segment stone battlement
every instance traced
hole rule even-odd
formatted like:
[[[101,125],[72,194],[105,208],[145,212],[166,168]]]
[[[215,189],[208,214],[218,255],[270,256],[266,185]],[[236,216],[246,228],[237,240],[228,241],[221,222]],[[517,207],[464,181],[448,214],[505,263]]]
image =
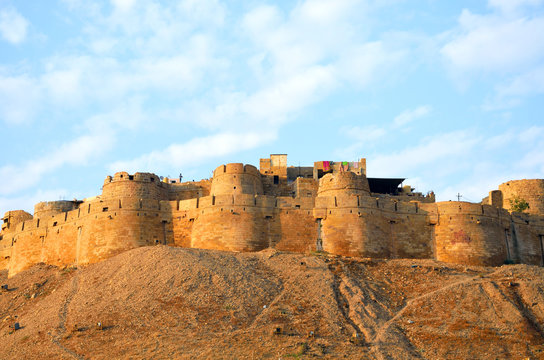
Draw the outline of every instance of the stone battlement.
[[[11,276],[39,262],[62,266],[91,264],[135,247],[163,244],[174,246],[237,251],[258,251],[269,247],[284,251],[303,252],[323,250],[333,254],[379,258],[431,258],[447,262],[476,265],[500,265],[506,261],[539,265],[544,263],[544,179],[510,181],[502,185],[480,204],[464,202],[434,202],[434,197],[411,197],[401,188],[381,193],[378,187],[373,188],[366,176],[366,159],[355,162],[316,162],[313,167],[287,167],[286,155],[280,154],[261,160],[261,169],[239,163],[226,164],[216,168],[211,179],[183,183],[162,181],[156,174],[119,172],[105,179],[102,194],[84,201],[57,201],[36,203],[33,215],[19,210],[7,212],[3,217],[0,235],[0,269],[8,269]],[[512,198],[521,198],[528,202],[530,211],[526,213],[510,213],[509,205]],[[378,179],[379,183],[398,184],[403,179]]]

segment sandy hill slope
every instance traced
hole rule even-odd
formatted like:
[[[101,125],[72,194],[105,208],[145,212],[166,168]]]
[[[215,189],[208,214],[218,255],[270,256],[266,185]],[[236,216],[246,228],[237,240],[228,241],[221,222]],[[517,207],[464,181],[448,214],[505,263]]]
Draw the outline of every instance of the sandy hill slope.
[[[10,291],[0,292],[0,359],[103,359],[120,358],[143,359],[288,359],[292,358],[413,359],[544,359],[544,268],[523,265],[511,265],[495,268],[457,266],[429,260],[377,260],[342,258],[317,254],[291,254],[268,250],[257,253],[236,253],[156,246],[135,249],[100,263],[79,269],[54,267],[39,265],[10,279],[5,272],[0,274],[0,284],[9,284]],[[23,327],[15,332],[12,326],[16,321]],[[96,327],[97,322],[104,324],[102,330]]]

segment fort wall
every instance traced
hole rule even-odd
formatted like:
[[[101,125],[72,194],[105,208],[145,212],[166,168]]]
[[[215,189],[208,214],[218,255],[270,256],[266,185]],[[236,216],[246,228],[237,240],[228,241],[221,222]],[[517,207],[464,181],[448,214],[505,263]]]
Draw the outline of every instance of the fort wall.
[[[510,222],[510,228],[508,233],[511,257],[514,262],[537,265],[543,265],[544,259],[544,221],[543,217],[527,214],[513,213]]]
[[[125,198],[130,197],[146,199],[163,200],[168,199],[169,184],[160,181],[159,177],[154,174],[148,173],[135,173],[133,176],[125,172],[118,172],[113,177],[109,176],[105,178],[101,198],[106,199],[119,198],[117,197]]]
[[[36,204],[34,216],[22,211],[10,211],[3,217],[0,238],[0,269],[8,269],[11,276],[39,262],[60,266],[89,264],[100,261],[132,248],[155,244],[235,251],[258,251],[269,247],[284,251],[303,252],[320,250],[339,255],[378,258],[433,258],[445,262],[475,265],[500,265],[507,261],[544,265],[544,215],[511,213],[496,206],[458,202],[405,201],[404,197],[388,196],[371,196],[365,176],[346,171],[325,175],[318,181],[308,178],[283,179],[276,184],[272,174],[262,174],[253,166],[234,163],[217,167],[212,179],[197,182],[175,183],[162,182],[155,174],[119,172],[105,180],[102,195],[83,201],[55,201]],[[530,202],[532,211],[539,212],[541,180],[535,181],[524,180],[520,183],[512,181],[506,190],[499,190],[487,200],[497,206],[500,197],[509,198],[519,196]],[[261,163],[261,171],[275,172],[273,168]]]
[[[381,258],[431,258],[433,253],[432,244],[429,240],[431,236],[431,229],[427,213],[421,210],[418,203],[395,202],[388,199],[373,198],[369,196],[356,196],[344,194],[332,197],[316,197],[316,207],[313,215],[321,221],[321,229],[323,240],[323,249],[328,252],[341,255]]]
[[[313,179],[298,177],[294,183],[294,187],[295,197],[312,197],[312,198],[316,197],[318,189],[318,182]]]
[[[368,181],[364,175],[357,175],[351,172],[340,172],[336,174],[327,174],[319,180],[318,196],[333,196],[339,192],[352,195],[369,195],[370,191]]]
[[[314,203],[314,198],[308,197],[299,197],[295,198],[289,197],[280,197],[276,199],[273,216],[267,216],[267,223],[270,247],[283,251],[301,252],[301,253],[318,250],[317,240],[318,230],[317,223],[313,213]]]
[[[173,244],[173,235],[168,226],[171,222],[171,212],[168,202],[148,199],[120,198],[108,200],[96,200],[83,204],[77,209],[48,216],[24,221],[16,225],[15,231],[4,234],[4,240],[13,242],[8,269],[11,276],[39,262],[43,262],[54,265],[78,265],[94,263],[136,247],[155,244]]]
[[[42,218],[46,218],[62,212],[66,212],[75,209],[79,206],[79,202],[75,201],[51,201],[49,202],[41,202],[35,205],[34,210],[34,217]]]
[[[211,180],[202,180],[197,182],[193,182],[177,183],[169,184],[168,191],[168,201],[183,200],[206,196],[210,196]]]
[[[12,210],[14,211],[9,211],[5,213],[2,219],[1,231],[6,232],[14,229],[14,226],[23,221],[28,220],[33,218],[32,215],[22,210]]]
[[[436,225],[434,235],[436,260],[461,264],[497,266],[503,264],[508,258],[508,231],[510,227],[510,215],[505,211],[492,206],[461,202],[442,202],[436,204],[438,216],[438,221]]]
[[[222,165],[215,169],[210,192],[213,195],[231,194],[235,195],[240,194],[246,194],[263,195],[263,187],[260,173],[254,166],[237,163],[231,163],[233,164]]]
[[[513,180],[499,185],[499,189],[502,193],[503,201],[503,207],[510,210],[510,201],[517,197],[524,200],[530,205],[526,213],[544,216],[544,179],[525,179],[523,180]]]

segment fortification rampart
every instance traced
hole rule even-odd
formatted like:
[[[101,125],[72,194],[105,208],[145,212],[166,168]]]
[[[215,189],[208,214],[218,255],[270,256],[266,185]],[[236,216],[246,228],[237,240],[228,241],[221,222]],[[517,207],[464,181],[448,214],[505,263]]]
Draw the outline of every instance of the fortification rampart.
[[[390,199],[383,199],[362,195],[340,194],[336,196],[317,196],[315,206],[314,215],[318,222],[324,250],[328,252],[349,256],[384,258],[428,258],[432,256],[432,248],[429,240],[430,234],[429,220],[426,212],[421,210],[419,203],[396,202]]]
[[[516,198],[524,200],[529,204],[529,208],[526,211],[527,213],[544,216],[544,179],[525,179],[521,180],[513,180],[499,185],[499,189],[502,193],[503,203],[503,207],[511,211],[511,206],[510,201],[516,199]]]
[[[171,201],[181,200],[185,200],[193,198],[201,197],[210,195],[211,180],[200,180],[202,181],[194,182],[176,183],[168,184],[168,200]]]
[[[487,205],[474,204],[465,202],[444,202],[435,204],[438,216],[434,234],[436,254],[436,260],[454,263],[476,265],[487,265],[496,266],[502,264],[508,259],[507,232],[510,226],[510,216],[506,211]]]
[[[34,210],[34,217],[46,218],[47,217],[52,216],[56,214],[69,211],[77,208],[80,202],[76,201],[51,201],[49,202],[41,202],[35,205]]]
[[[254,166],[237,163],[231,163],[233,164],[222,165],[215,169],[210,192],[212,195],[233,194],[250,194],[263,195],[263,186],[260,173]]]
[[[513,262],[537,265],[544,265],[544,217],[538,215],[513,213],[511,219],[508,235],[510,249],[509,254]]]
[[[108,200],[96,200],[83,204],[77,209],[60,213],[42,218],[35,218],[23,221],[17,224],[12,232],[4,234],[4,241],[11,242],[10,260],[8,268],[11,275],[21,271],[38,262],[43,262],[54,265],[79,265],[97,262],[132,248],[155,244],[173,244],[173,233],[167,228],[171,220],[170,202],[147,199],[120,198]]]
[[[168,199],[168,195],[169,187],[167,183],[161,182],[158,176],[148,173],[136,173],[132,176],[125,172],[118,172],[113,177],[109,176],[105,178],[101,198],[106,199],[111,199],[120,197],[125,198],[130,197],[146,199],[163,200]]]
[[[333,196],[337,193],[357,195],[369,195],[370,191],[367,179],[364,175],[357,175],[352,172],[341,172],[336,174],[327,174],[319,180],[318,196]]]
[[[544,217],[540,213],[540,181],[509,182],[507,190],[498,190],[491,202],[497,206],[500,198],[522,197],[531,204],[532,214],[511,213],[496,206],[457,202],[433,203],[430,197],[424,201],[404,201],[413,198],[390,195],[371,196],[366,176],[343,170],[324,175],[319,181],[313,178],[280,178],[276,184],[276,172],[262,173],[252,166],[234,163],[217,167],[212,179],[197,182],[173,183],[161,181],[155,174],[120,172],[105,179],[102,195],[83,201],[66,201],[44,202],[36,205],[34,216],[22,211],[10,211],[4,216],[0,236],[0,269],[8,269],[11,276],[39,262],[62,266],[88,264],[102,260],[132,248],[155,244],[236,251],[257,251],[270,247],[280,250],[298,252],[321,250],[340,255],[379,258],[433,258],[447,262],[476,265],[499,265],[509,261],[541,265],[544,260]]]
[[[181,201],[175,206],[180,210],[173,213],[175,233],[179,234],[176,238],[176,243],[181,246],[240,251],[257,251],[270,246],[284,250],[291,250],[298,249],[302,251],[310,251],[308,241],[315,241],[314,236],[309,236],[310,232],[315,236],[315,221],[313,217],[313,198],[274,197],[263,195],[239,194],[235,195],[215,195],[196,199]]]

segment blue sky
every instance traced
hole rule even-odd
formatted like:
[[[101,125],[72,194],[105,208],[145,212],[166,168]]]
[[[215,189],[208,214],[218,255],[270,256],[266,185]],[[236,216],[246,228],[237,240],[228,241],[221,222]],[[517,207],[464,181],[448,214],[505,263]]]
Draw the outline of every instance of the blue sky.
[[[369,177],[404,177],[421,192],[435,191],[439,200],[453,200],[459,191],[466,200],[478,201],[499,184],[511,179],[544,178],[544,0],[439,1],[435,0],[314,0],[277,2],[200,0],[160,1],[113,0],[109,1],[60,0],[55,2],[0,0],[0,213],[13,209],[32,211],[34,202],[88,197],[99,194],[104,177],[121,170],[150,172],[175,177],[182,171],[185,180],[208,178],[215,166],[232,161],[258,165],[258,159],[273,153],[287,153],[290,165],[310,165],[317,160],[355,160],[366,156]]]

